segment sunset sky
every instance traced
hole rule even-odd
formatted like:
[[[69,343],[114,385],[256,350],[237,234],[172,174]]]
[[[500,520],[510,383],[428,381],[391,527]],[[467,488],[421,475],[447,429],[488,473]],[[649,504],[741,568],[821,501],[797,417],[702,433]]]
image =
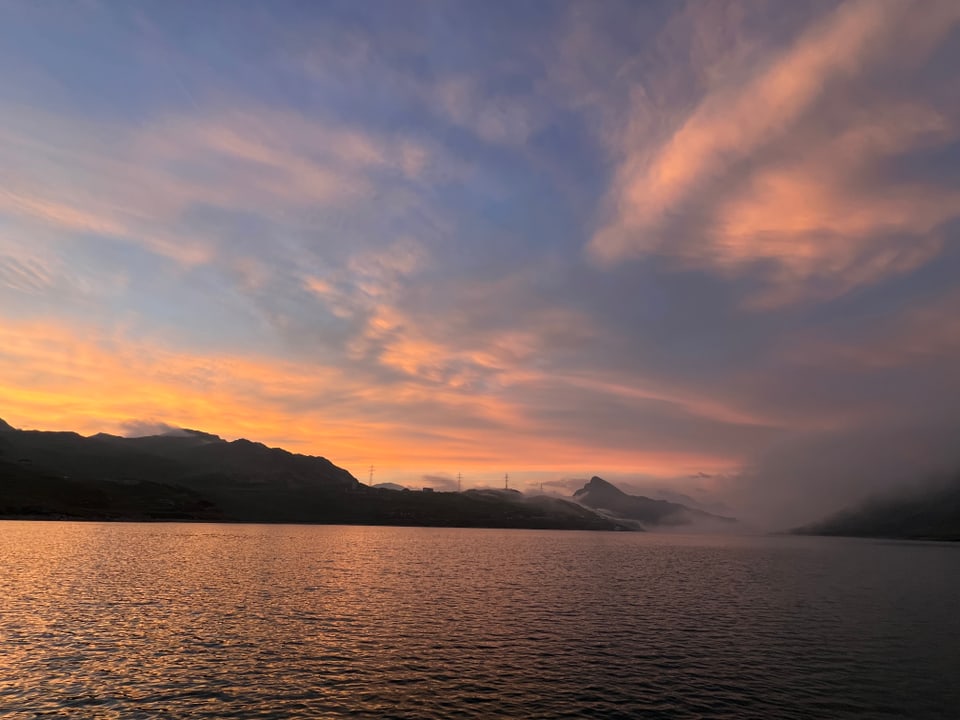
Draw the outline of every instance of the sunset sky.
[[[960,7],[957,0],[810,2],[135,2],[4,2],[0,35],[0,417],[17,427],[137,435],[182,426],[326,456],[365,482],[372,463],[376,481],[445,487],[461,471],[465,486],[545,484],[563,493],[594,473],[637,489],[662,488],[747,508],[765,503],[785,516],[828,495],[831,503],[928,472],[960,468]]]

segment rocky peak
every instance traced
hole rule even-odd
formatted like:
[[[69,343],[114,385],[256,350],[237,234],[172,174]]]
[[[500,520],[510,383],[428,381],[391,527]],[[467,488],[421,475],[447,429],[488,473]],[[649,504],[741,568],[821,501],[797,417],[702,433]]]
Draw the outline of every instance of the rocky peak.
[[[616,494],[621,495],[625,493],[612,484],[597,476],[593,476],[583,487],[575,492],[573,497],[580,497],[587,494]]]

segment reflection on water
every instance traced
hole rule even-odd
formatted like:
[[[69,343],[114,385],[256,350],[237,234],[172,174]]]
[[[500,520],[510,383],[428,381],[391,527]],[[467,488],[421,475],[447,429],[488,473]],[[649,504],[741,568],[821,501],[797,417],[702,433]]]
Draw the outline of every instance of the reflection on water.
[[[960,703],[960,615],[959,546],[802,538],[722,538],[538,531],[240,525],[3,522],[0,526],[0,713],[90,717],[354,717],[727,718],[952,717]]]

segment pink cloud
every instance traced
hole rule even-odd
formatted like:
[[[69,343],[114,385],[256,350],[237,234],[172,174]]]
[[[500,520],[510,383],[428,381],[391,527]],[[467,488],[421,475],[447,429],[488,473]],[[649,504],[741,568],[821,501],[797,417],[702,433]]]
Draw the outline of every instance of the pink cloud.
[[[957,136],[960,123],[947,112],[887,94],[865,110],[845,98],[850,89],[872,81],[895,58],[919,65],[960,18],[956,3],[930,3],[938,25],[904,1],[849,1],[803,33],[793,45],[771,58],[743,82],[736,81],[743,73],[730,73],[731,81],[717,83],[664,142],[651,148],[648,123],[643,123],[644,135],[626,133],[621,143],[624,154],[608,197],[610,212],[587,246],[593,259],[609,264],[652,253],[678,257],[685,263],[731,274],[768,262],[770,287],[748,302],[759,308],[819,295],[834,295],[888,275],[913,269],[937,252],[939,242],[929,234],[940,224],[960,214],[960,195],[952,189],[896,183],[872,172],[880,161],[925,145],[946,142]],[[691,209],[703,214],[703,227],[678,235],[673,225]],[[890,237],[895,234],[914,236],[911,247],[902,247]],[[825,118],[838,118],[843,129],[838,134]]]

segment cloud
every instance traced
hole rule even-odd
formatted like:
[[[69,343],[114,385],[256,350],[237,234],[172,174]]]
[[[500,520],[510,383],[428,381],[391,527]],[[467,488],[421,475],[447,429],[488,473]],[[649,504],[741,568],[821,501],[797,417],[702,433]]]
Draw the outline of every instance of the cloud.
[[[773,262],[778,266],[769,289],[752,300],[754,306],[780,305],[810,295],[831,298],[852,288],[915,269],[939,252],[942,240],[935,230],[960,213],[960,190],[926,184],[884,181],[880,165],[888,158],[925,145],[937,145],[956,136],[943,115],[923,106],[887,107],[882,120],[860,116],[854,108],[847,109],[854,118],[836,137],[820,140],[799,159],[773,164],[752,174],[743,191],[729,198],[718,210],[714,261],[721,267],[732,269],[761,261]]]
[[[841,509],[892,489],[907,487],[955,472],[960,463],[954,430],[960,417],[954,412],[946,415],[908,416],[892,420],[861,425],[842,433],[829,432],[795,436],[785,443],[773,446],[753,459],[742,472],[731,478],[722,493],[744,518],[776,530],[788,529],[820,519]]]
[[[841,497],[806,472],[846,487],[859,452],[870,470],[870,442],[893,443],[897,426],[918,442],[952,423],[957,387],[956,286],[960,109],[956,97],[956,3],[929,1],[922,12],[898,0],[836,3],[574,3],[517,9],[363,7],[258,11],[219,24],[213,46],[184,45],[163,13],[145,12],[137,35],[90,34],[114,69],[106,78],[80,53],[32,58],[29,47],[0,49],[33,69],[31,82],[0,87],[0,155],[5,171],[0,210],[0,402],[16,424],[93,432],[153,421],[266,441],[416,484],[462,471],[476,484],[499,486],[504,470],[527,488],[598,474],[637,490],[738,497],[759,511],[804,504],[805,482],[827,502]],[[804,451],[836,459],[839,474],[799,458]]]
[[[57,280],[50,268],[32,257],[21,259],[9,256],[0,256],[0,286],[27,294],[40,294],[57,284]]]
[[[203,429],[229,438],[248,437],[297,450],[323,454],[350,467],[375,463],[389,473],[391,469],[448,463],[455,467],[502,466],[546,470],[593,463],[600,446],[604,467],[615,469],[643,467],[662,476],[704,468],[725,470],[739,458],[698,452],[696,440],[659,447],[652,435],[638,446],[636,434],[611,433],[608,417],[600,423],[572,423],[550,409],[564,391],[562,386],[540,387],[543,380],[518,376],[497,387],[466,388],[453,378],[436,378],[419,374],[372,381],[371,370],[273,358],[192,352],[170,348],[154,340],[136,339],[119,330],[108,333],[93,327],[69,327],[53,323],[9,322],[0,331],[0,370],[8,381],[0,390],[0,403],[10,421],[53,429],[130,432],[130,423],[145,418],[162,418],[167,425]],[[629,404],[617,422],[636,422]],[[577,402],[595,402],[584,395]]]
[[[487,146],[522,148],[549,120],[550,96],[540,91],[538,79],[547,71],[547,59],[535,52],[537,38],[549,39],[540,13],[513,12],[505,17],[498,12],[454,12],[438,8],[412,7],[398,13],[378,12],[360,28],[330,12],[320,33],[324,39],[292,52],[294,60],[302,65],[313,84],[333,96],[361,82],[378,101],[387,101],[395,117],[416,116],[420,123],[434,127],[444,136],[461,135]],[[451,49],[451,38],[457,39]]]
[[[122,435],[131,438],[161,435],[189,435],[189,433],[185,430],[161,421],[153,420],[130,420],[121,423]]]
[[[125,337],[122,332],[106,333],[94,327],[73,327],[52,323],[6,321],[0,332],[3,342],[0,362],[6,382],[0,390],[0,401],[11,416],[29,418],[32,425],[54,429],[73,429],[85,432],[127,430],[127,423],[145,417],[160,417],[178,427],[209,427],[214,424],[228,435],[276,439],[291,398],[321,402],[325,387],[336,388],[335,373],[318,368],[302,369],[281,362],[179,352],[154,344]],[[347,421],[331,422],[332,435],[347,439],[355,429]],[[283,439],[301,445],[308,435],[299,433]],[[330,434],[314,425],[314,432]]]
[[[728,276],[765,268],[765,284],[748,301],[755,307],[777,306],[810,296],[831,298],[853,287],[913,269],[937,253],[938,241],[929,235],[941,224],[959,215],[957,190],[901,181],[888,169],[889,161],[919,148],[953,141],[960,129],[954,107],[935,108],[904,95],[903,87],[883,80],[894,60],[900,62],[899,75],[915,76],[960,15],[955,3],[931,3],[939,25],[915,12],[909,2],[853,0],[813,24],[784,51],[771,55],[755,72],[728,69],[724,81],[715,83],[691,111],[662,142],[650,137],[650,123],[623,134],[620,151],[624,154],[608,197],[609,212],[589,242],[590,256],[606,265],[650,254],[670,255],[691,266],[705,266]],[[644,95],[636,112],[649,114]]]
[[[810,331],[791,339],[781,348],[775,361],[778,365],[796,368],[802,366],[833,370],[890,372],[914,368],[930,363],[951,362],[955,358],[960,362],[960,326],[955,319],[960,316],[960,291],[952,288],[914,303],[898,312],[860,323],[854,334],[837,335]]]
[[[360,204],[379,196],[383,209],[406,201],[392,189],[428,180],[437,155],[424,143],[408,137],[389,137],[307,118],[295,112],[251,107],[231,110],[210,110],[199,115],[166,115],[139,126],[116,125],[108,136],[99,128],[78,119],[63,120],[34,109],[6,108],[7,130],[0,134],[0,153],[8,159],[7,183],[0,195],[0,214],[69,234],[104,236],[135,244],[188,265],[209,262],[223,249],[224,241],[200,221],[211,209],[236,214],[254,214],[280,225],[297,225],[324,208],[339,215],[339,225],[325,229],[343,232],[360,212]]]
[[[440,115],[455,125],[468,129],[477,136],[488,143],[518,146],[523,146],[542,121],[543,106],[535,110],[530,98],[488,95],[479,90],[469,77],[449,77],[423,89],[424,94],[438,108]]]
[[[748,407],[781,407],[792,429],[747,457],[743,469],[717,481],[713,491],[746,515],[775,529],[802,524],[878,493],[956,471],[960,464],[956,440],[960,381],[955,370],[960,362],[960,336],[955,319],[960,311],[960,294],[951,286],[912,300],[895,311],[843,319],[833,317],[830,323],[786,336],[765,361],[729,389]]]
[[[128,286],[127,275],[120,269],[72,265],[57,253],[47,238],[40,234],[35,235],[29,245],[23,242],[18,233],[20,229],[14,225],[7,233],[0,232],[0,294],[4,299],[9,313],[16,308],[36,310],[45,306],[50,310],[68,305],[76,309],[89,309],[97,304],[120,296]]]
[[[62,237],[101,236],[141,245],[158,254],[188,264],[202,262],[210,258],[210,244],[185,231],[178,235],[169,229],[178,222],[178,211],[185,206],[189,191],[153,168],[128,155],[129,130],[117,127],[115,137],[108,139],[96,128],[75,119],[68,121],[39,111],[5,108],[3,113],[6,126],[0,134],[0,153],[6,158],[8,170],[5,188],[0,194],[0,216],[15,220],[22,234],[41,232]],[[76,138],[84,138],[83,149],[77,149]]]

